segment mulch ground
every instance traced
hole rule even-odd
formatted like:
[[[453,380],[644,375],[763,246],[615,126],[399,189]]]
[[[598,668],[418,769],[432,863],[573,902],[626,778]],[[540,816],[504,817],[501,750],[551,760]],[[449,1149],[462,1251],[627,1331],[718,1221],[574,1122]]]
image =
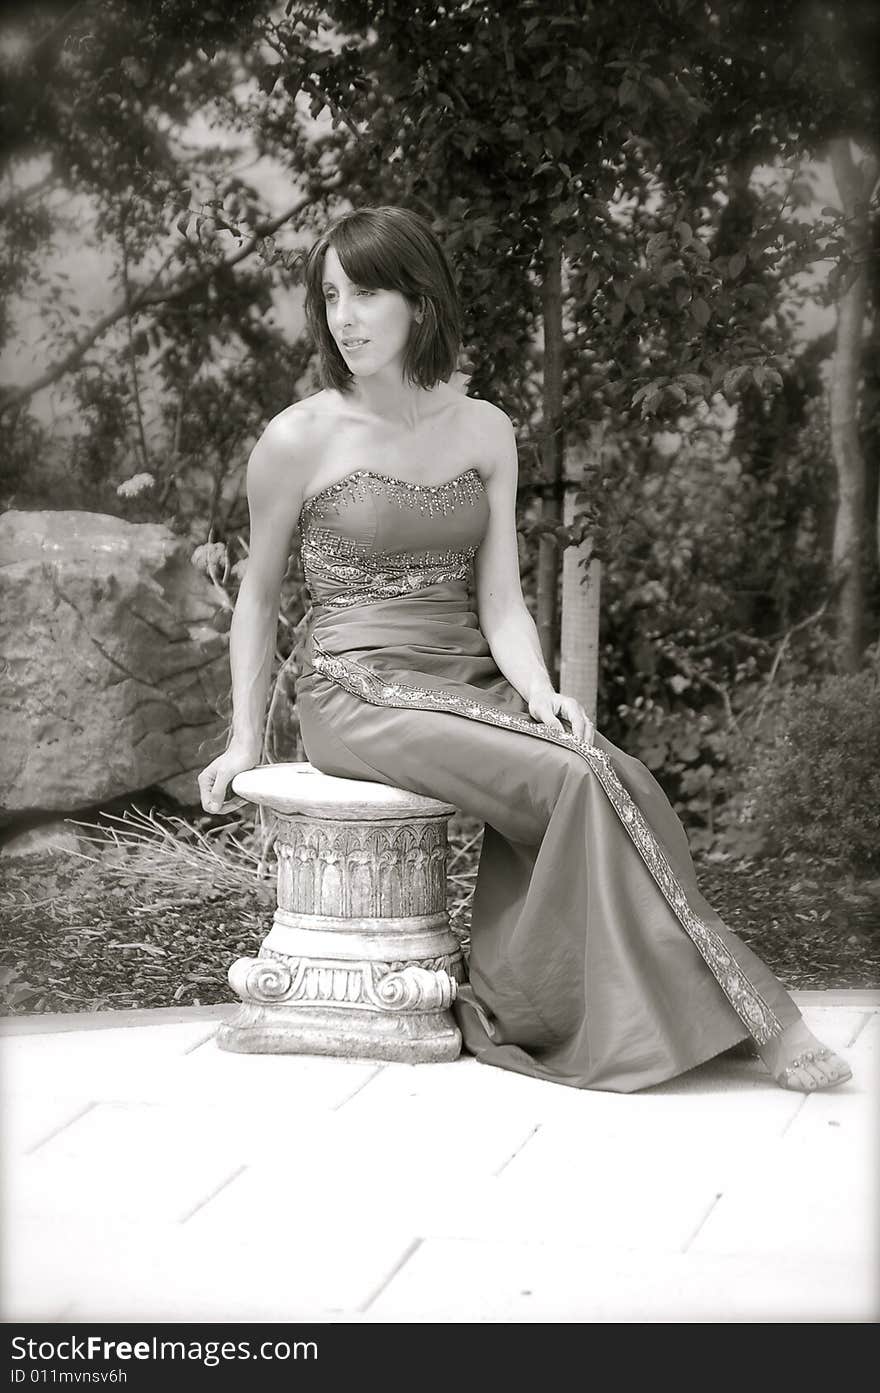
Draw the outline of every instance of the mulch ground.
[[[214,1004],[234,1000],[225,975],[238,956],[255,954],[270,925],[275,892],[272,879],[255,880],[243,868],[240,886],[213,887],[205,871],[154,878],[155,862],[137,852],[122,858],[117,851],[97,862],[51,856],[0,863],[0,919],[4,928],[0,960],[0,1008],[3,1014],[97,1011],[102,1009]],[[789,856],[771,859],[697,860],[701,889],[731,928],[763,958],[789,989],[880,988],[880,879],[861,879],[812,858]],[[453,929],[467,942],[470,903],[479,851],[479,829],[463,822],[451,828],[449,903]]]

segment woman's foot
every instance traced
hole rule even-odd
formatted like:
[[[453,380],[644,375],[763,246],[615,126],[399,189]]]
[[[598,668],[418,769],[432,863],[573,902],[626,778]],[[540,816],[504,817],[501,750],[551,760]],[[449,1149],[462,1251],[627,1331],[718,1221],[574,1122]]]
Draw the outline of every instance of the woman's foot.
[[[760,1055],[776,1083],[786,1089],[807,1092],[833,1087],[850,1079],[853,1073],[845,1060],[820,1042],[801,1020],[794,1023],[765,1046],[759,1048]]]

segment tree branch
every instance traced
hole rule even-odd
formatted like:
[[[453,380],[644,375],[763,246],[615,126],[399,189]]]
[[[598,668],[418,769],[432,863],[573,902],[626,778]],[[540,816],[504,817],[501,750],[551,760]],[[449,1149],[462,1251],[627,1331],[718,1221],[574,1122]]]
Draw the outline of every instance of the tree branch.
[[[36,41],[30,55],[31,61],[40,56],[61,37],[66,38],[71,20],[78,11],[90,9],[89,0],[76,0]]]
[[[129,274],[129,261],[125,219],[119,233],[122,257],[122,269],[126,308],[125,318],[129,364],[138,441],[143,469],[147,472],[152,472],[144,425],[139,376],[135,351],[133,317],[131,310],[131,282]]]
[[[759,726],[763,718],[764,710],[783,658],[788,648],[793,635],[817,622],[827,611],[839,587],[839,582],[831,590],[818,609],[786,630],[776,651],[767,680],[757,704],[758,708],[754,725]],[[742,715],[748,714],[753,708],[749,707]]]
[[[0,401],[0,411],[16,410],[39,391],[63,378],[79,364],[86,353],[105,333],[127,315],[134,316],[152,307],[173,302],[212,280],[219,272],[232,269],[254,253],[263,239],[291,220],[314,200],[316,194],[310,193],[279,215],[257,226],[253,237],[233,255],[212,263],[194,275],[187,276],[169,285],[156,285],[171,259],[173,252],[167,257],[152,280],[138,289],[133,287],[129,299],[124,298],[96,321],[79,342],[61,358],[29,382],[21,386],[3,391]],[[339,180],[326,184],[320,193],[332,192]]]

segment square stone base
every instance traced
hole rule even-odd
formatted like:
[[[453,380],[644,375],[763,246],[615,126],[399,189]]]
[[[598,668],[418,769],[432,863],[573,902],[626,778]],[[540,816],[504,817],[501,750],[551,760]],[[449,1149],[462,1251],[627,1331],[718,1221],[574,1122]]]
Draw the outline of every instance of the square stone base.
[[[347,1058],[409,1063],[449,1062],[457,1058],[461,1050],[461,1036],[450,1011],[393,1013],[375,1010],[314,1005],[255,1004],[244,1003],[234,1018],[220,1027],[216,1039],[220,1048],[240,1053],[305,1054],[339,1056]]]

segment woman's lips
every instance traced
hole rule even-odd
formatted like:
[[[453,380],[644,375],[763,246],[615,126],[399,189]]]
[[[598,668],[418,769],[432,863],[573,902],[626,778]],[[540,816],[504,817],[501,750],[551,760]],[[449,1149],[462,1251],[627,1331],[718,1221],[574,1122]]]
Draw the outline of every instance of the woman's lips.
[[[343,341],[342,347],[348,352],[354,352],[361,348],[366,346],[369,341],[370,340],[363,339],[359,340],[349,341]]]

